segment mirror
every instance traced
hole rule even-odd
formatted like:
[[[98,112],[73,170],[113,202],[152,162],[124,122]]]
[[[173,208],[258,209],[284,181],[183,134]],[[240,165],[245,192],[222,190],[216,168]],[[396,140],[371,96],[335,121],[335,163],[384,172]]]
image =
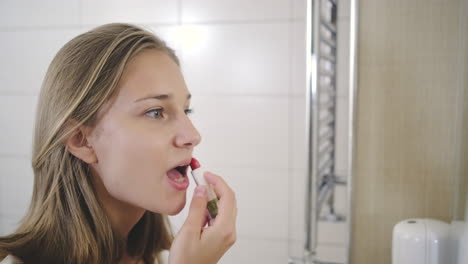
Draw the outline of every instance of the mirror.
[[[350,0],[266,0],[130,1],[51,0],[34,2],[0,1],[0,135],[0,236],[13,232],[29,206],[33,183],[31,164],[32,133],[38,94],[43,77],[52,58],[63,45],[75,36],[104,23],[125,22],[139,24],[153,31],[177,51],[187,86],[192,94],[193,122],[204,140],[193,152],[204,167],[222,176],[236,192],[238,201],[238,240],[221,260],[220,264],[241,263],[375,263],[390,264],[392,260],[392,231],[399,222],[409,219],[436,219],[449,225],[467,221],[468,195],[468,0],[425,1],[387,0],[362,1]],[[176,233],[188,215],[185,208],[179,215],[169,217]],[[461,260],[462,244],[452,248]],[[189,201],[193,191],[193,183],[186,194]]]
[[[413,247],[407,247],[410,239],[422,239],[409,233],[422,227],[433,233],[437,259],[435,263],[465,263],[468,247],[462,234],[467,234],[466,215],[468,173],[466,169],[467,141],[466,126],[467,92],[466,69],[468,61],[467,29],[468,23],[468,1],[457,1],[421,3],[404,1],[321,1],[309,1],[308,26],[308,82],[307,127],[308,163],[306,204],[304,250],[299,250],[290,258],[290,263],[425,263],[415,261],[424,258],[425,251],[421,254]]]

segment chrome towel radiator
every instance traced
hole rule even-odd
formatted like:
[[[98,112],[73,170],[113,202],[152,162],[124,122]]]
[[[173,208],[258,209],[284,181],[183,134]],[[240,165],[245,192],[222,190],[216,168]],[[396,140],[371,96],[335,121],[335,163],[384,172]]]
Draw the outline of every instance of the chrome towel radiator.
[[[339,180],[335,174],[335,139],[336,101],[337,91],[336,87],[337,57],[337,11],[338,7],[337,0],[307,0],[307,49],[307,79],[308,89],[306,95],[306,105],[307,109],[306,122],[308,143],[307,176],[307,183],[305,217],[305,230],[306,234],[304,248],[304,256],[297,258],[290,258],[289,263],[323,263],[315,259],[317,244],[317,229],[318,221],[341,221],[345,218],[334,213],[334,192],[336,184],[346,184],[345,180]],[[325,215],[321,215],[322,209],[329,210]]]
[[[357,86],[357,50],[358,0],[339,0],[342,1],[349,1],[349,24],[350,28],[349,41],[340,37],[340,45],[346,45],[345,49],[349,49],[349,57],[340,57],[341,64],[349,73],[349,78],[344,85],[349,89],[347,122],[349,126],[346,137],[347,153],[343,153],[346,157],[346,169],[340,168],[347,175],[337,176],[335,171],[336,153],[336,121],[337,89],[336,85],[337,67],[337,13],[340,3],[336,0],[307,0],[306,58],[307,64],[306,122],[307,154],[307,188],[305,198],[305,239],[301,256],[290,256],[288,260],[289,264],[350,264],[351,223],[352,217],[352,182],[354,143],[354,127]],[[343,238],[347,253],[342,263],[336,263],[326,262],[318,258],[318,229],[319,223],[324,224],[324,221],[340,222],[348,228]],[[336,185],[345,185],[347,192],[347,207],[346,218],[335,213],[334,205],[335,189]],[[339,119],[339,123],[346,121]]]
[[[308,22],[308,32],[311,32],[308,42],[311,54],[308,64],[309,72],[308,80],[309,88],[307,96],[308,147],[309,151],[307,177],[308,181],[306,203],[306,228],[305,257],[310,258],[314,256],[317,245],[317,226],[323,206],[327,203],[330,217],[339,218],[334,213],[333,200],[335,184],[342,181],[337,181],[335,174],[335,141],[336,99],[337,92],[336,85],[336,77],[337,67],[336,63],[337,47],[337,0],[309,0],[311,16]]]

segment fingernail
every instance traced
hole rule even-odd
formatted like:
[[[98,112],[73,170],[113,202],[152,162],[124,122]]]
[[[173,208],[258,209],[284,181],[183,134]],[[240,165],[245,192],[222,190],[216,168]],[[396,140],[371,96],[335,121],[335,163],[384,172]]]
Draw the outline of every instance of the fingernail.
[[[206,195],[206,189],[202,186],[197,186],[194,191],[194,196],[203,197],[207,196]]]

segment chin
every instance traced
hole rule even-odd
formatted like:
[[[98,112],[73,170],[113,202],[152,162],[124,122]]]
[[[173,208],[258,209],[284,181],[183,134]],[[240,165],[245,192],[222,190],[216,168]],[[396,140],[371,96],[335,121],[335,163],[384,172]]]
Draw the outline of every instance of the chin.
[[[178,214],[184,209],[186,202],[185,196],[183,199],[179,199],[178,201],[169,202],[169,201],[165,203],[163,208],[159,207],[158,208],[154,207],[148,210],[152,212],[161,214],[173,216]]]
[[[186,202],[184,198],[183,202],[178,205],[174,206],[170,208],[168,208],[167,216],[168,215],[173,216],[178,214],[184,209]]]

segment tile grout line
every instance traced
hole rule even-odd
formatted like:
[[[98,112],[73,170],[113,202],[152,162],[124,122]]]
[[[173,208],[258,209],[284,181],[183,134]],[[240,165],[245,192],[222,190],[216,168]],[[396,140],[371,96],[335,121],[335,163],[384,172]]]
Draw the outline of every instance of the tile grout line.
[[[31,159],[31,156],[27,154],[15,153],[0,153],[0,159],[3,158],[9,158],[26,159]]]
[[[248,94],[244,93],[240,94],[234,94],[224,93],[226,94],[218,93],[199,93],[195,96],[200,97],[246,97],[246,98],[250,97],[257,98],[255,97],[276,98],[285,98],[285,96],[288,100],[290,96],[291,98],[295,99],[301,99],[306,95],[298,94],[285,94],[281,93],[275,94]],[[38,96],[39,92],[17,91],[11,91],[7,90],[5,91],[0,91],[0,96]]]
[[[209,21],[189,22],[183,23],[181,17],[181,10],[178,11],[178,21],[174,23],[175,22],[147,22],[143,21],[137,22],[131,22],[137,24],[143,24],[147,26],[179,26],[184,24],[197,25],[213,25],[211,26],[220,25],[246,25],[257,24],[261,25],[272,24],[283,24],[291,22],[300,22],[304,19],[269,19],[257,20],[253,19],[233,20],[213,20]],[[25,31],[44,30],[58,30],[77,29],[81,29],[84,27],[96,27],[102,24],[85,24],[80,17],[77,24],[52,25],[26,26],[0,26],[0,33],[13,32]],[[83,11],[80,9],[80,16],[82,16]]]
[[[288,215],[286,224],[287,226],[287,235],[288,241],[292,236],[292,199],[291,197],[293,193],[292,189],[294,181],[294,176],[292,173],[291,167],[293,158],[292,143],[292,130],[293,125],[292,118],[292,98],[291,94],[292,90],[292,68],[291,70],[293,64],[292,59],[291,44],[293,35],[292,32],[292,24],[291,20],[292,16],[292,11],[294,8],[294,1],[291,1],[289,5],[289,15],[290,17],[288,25],[288,43],[287,41],[288,49],[288,83],[288,134],[288,172],[288,185],[287,196],[288,202],[287,215]],[[287,251],[288,259],[292,252],[292,251],[290,246],[288,242]]]

